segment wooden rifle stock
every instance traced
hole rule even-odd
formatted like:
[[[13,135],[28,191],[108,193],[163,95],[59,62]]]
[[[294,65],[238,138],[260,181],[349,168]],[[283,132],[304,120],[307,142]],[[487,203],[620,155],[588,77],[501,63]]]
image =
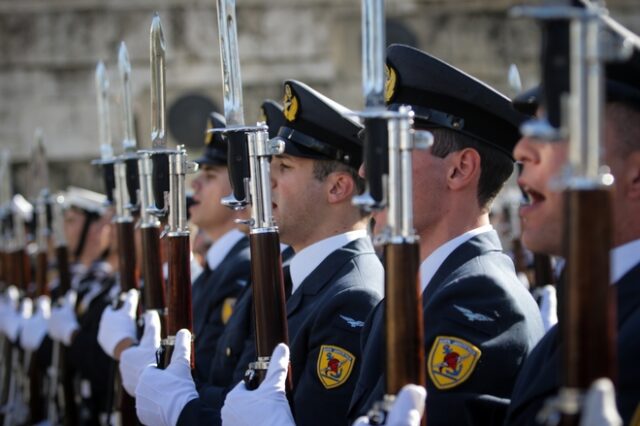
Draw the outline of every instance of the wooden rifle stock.
[[[555,285],[555,281],[552,264],[551,263],[551,259],[550,255],[534,253],[534,287],[537,288],[547,285]]]
[[[169,339],[173,339],[179,330],[184,328],[193,331],[190,270],[190,242],[188,234],[180,235],[169,235],[167,237],[167,255],[169,261],[167,290],[168,296],[168,305],[167,334]],[[165,367],[170,363],[173,350],[173,343],[170,341],[166,348],[165,357]],[[191,363],[191,367],[194,368],[194,357],[193,340],[192,338]]]
[[[615,288],[609,284],[609,253],[612,233],[611,192],[607,189],[598,188],[589,190],[571,189],[565,191],[566,223],[565,253],[567,257],[567,268],[566,279],[562,293],[559,316],[562,347],[562,384],[564,388],[586,391],[596,378],[608,377],[615,381],[616,373],[616,327],[614,303]],[[579,424],[579,412],[574,415],[564,414],[562,424],[569,425]]]
[[[124,293],[132,289],[138,289],[138,276],[136,266],[134,235],[134,224],[133,220],[116,221],[116,229],[118,245],[118,256],[120,280],[121,291]],[[135,399],[126,392],[124,390],[121,385],[119,372],[116,376],[117,385],[114,385],[119,399],[118,405],[121,418],[122,425],[139,425],[135,409]]]
[[[45,373],[38,362],[37,351],[29,354],[28,374],[29,380],[29,400],[30,422],[37,423],[44,419],[46,414],[45,410],[46,402],[43,393],[43,377]],[[48,263],[47,248],[40,248],[36,255],[36,265],[35,296],[39,297],[44,295],[48,295]]]
[[[411,383],[425,386],[426,376],[424,357],[424,339],[421,290],[418,283],[419,257],[419,245],[416,241],[397,244],[391,243],[386,245],[384,249],[385,261],[385,294],[386,298],[385,315],[386,345],[386,394],[391,395],[396,395],[404,385]]]
[[[285,304],[285,299],[280,252],[279,236],[276,230],[261,231],[259,232],[251,232],[250,237],[251,269],[253,300],[254,306],[256,353],[258,360],[263,357],[270,357],[275,347],[280,343],[288,343],[288,331]],[[263,382],[266,370],[255,370],[257,383]],[[292,390],[291,376],[289,375],[287,381],[287,391]]]
[[[36,278],[35,282],[36,286],[36,293],[38,296],[45,295],[49,295],[48,288],[48,258],[47,254],[46,250],[39,250],[36,256]]]
[[[73,376],[71,367],[69,362],[68,349],[58,342],[53,342],[53,351],[58,353],[53,357],[53,361],[58,361],[51,366],[57,371],[57,383],[53,387],[55,394],[50,402],[54,404],[58,403],[62,408],[62,424],[65,426],[72,426],[78,424],[73,384]],[[61,298],[70,290],[71,276],[69,262],[68,249],[65,245],[56,247],[56,256],[59,280],[59,294]]]
[[[167,328],[166,301],[164,279],[162,271],[160,235],[160,229],[156,226],[144,226],[140,229],[143,255],[142,266],[142,271],[144,282],[144,305],[146,310],[155,310],[159,313],[161,328],[161,339],[167,338]]]

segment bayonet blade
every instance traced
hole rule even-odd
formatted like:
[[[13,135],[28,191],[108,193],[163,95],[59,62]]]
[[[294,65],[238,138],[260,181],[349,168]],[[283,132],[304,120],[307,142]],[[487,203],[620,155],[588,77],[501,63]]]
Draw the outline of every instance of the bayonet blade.
[[[235,0],[217,0],[217,12],[219,32],[220,52],[222,67],[223,90],[224,100],[224,113],[227,127],[244,126],[245,123],[244,118],[242,92],[242,83],[240,67],[237,33]]]
[[[32,157],[32,170],[30,180],[33,181],[35,190],[32,195],[35,199],[40,194],[47,189],[49,180],[48,165],[46,155],[46,150],[44,144],[44,136],[42,128],[36,128],[34,135],[34,143]]]
[[[508,79],[509,85],[513,90],[517,94],[522,91],[522,86],[520,74],[518,68],[516,64],[512,63],[509,68],[508,75]]]
[[[12,195],[11,169],[10,154],[10,149],[3,149],[0,153],[0,207],[5,205],[10,202]]]
[[[159,15],[157,13],[153,16],[150,32],[150,49],[151,71],[151,92],[152,124],[151,140],[153,149],[162,149],[166,148],[166,128],[165,105],[165,93],[166,89],[165,76],[165,42]]]
[[[109,112],[108,96],[109,84],[104,64],[101,60],[97,65],[95,75],[95,79],[97,99],[98,123],[101,161],[109,161],[113,159],[113,149],[111,139],[110,119]]]
[[[362,50],[363,64],[362,62],[363,84],[363,91],[366,108],[384,108],[385,104],[384,94],[385,74],[384,76],[385,52],[385,29],[384,6],[383,0],[362,0],[363,15],[362,24],[362,35],[363,39]]]
[[[134,129],[134,124],[132,106],[131,81],[131,66],[127,49],[126,44],[121,42],[118,55],[118,65],[122,86],[122,100],[123,126],[124,138],[122,144],[125,152],[132,152],[136,150],[136,141]]]

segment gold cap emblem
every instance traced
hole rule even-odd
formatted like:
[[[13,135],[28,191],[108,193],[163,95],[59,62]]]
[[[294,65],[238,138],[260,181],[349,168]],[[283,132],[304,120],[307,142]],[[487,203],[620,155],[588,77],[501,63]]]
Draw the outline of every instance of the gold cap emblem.
[[[385,102],[389,103],[394,95],[396,87],[397,82],[397,78],[396,71],[391,67],[385,64],[385,69],[387,77],[385,83],[385,93],[384,91],[385,98]]]
[[[212,118],[208,118],[207,121],[207,128],[205,132],[205,145],[207,146],[213,142],[214,136],[213,130],[214,126]]]
[[[289,121],[294,121],[296,118],[299,106],[299,102],[296,96],[294,95],[290,85],[285,83],[284,92],[284,97],[283,101],[284,109],[284,114],[285,118]]]

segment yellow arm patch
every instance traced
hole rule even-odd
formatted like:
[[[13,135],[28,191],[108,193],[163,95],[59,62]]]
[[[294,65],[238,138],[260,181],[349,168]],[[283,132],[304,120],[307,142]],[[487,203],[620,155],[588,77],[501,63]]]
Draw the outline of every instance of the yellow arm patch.
[[[221,319],[224,325],[225,325],[228,321],[233,312],[234,307],[237,299],[235,298],[226,298],[223,303],[221,315]]]
[[[322,345],[319,352],[317,363],[317,373],[320,381],[326,389],[330,389],[338,387],[346,382],[352,372],[356,359],[354,355],[348,351],[337,346],[329,345]]]
[[[473,372],[481,355],[481,350],[468,341],[456,337],[446,336],[437,336],[431,348],[428,359],[428,365],[427,365],[429,376],[434,386],[439,389],[449,389],[458,386],[469,378]]]

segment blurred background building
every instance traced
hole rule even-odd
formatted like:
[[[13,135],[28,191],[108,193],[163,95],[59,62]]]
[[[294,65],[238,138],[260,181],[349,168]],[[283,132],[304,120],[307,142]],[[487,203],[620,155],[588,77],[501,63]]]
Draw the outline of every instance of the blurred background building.
[[[98,157],[94,71],[97,60],[105,60],[111,83],[111,114],[113,142],[118,153],[122,134],[119,79],[117,72],[117,50],[121,40],[127,43],[133,67],[132,77],[138,147],[149,147],[150,117],[149,27],[154,10],[159,13],[163,23],[167,49],[167,109],[170,144],[184,143],[194,158],[202,144],[206,113],[222,108],[221,78],[215,0],[0,0],[0,147],[11,150],[16,188],[24,192],[29,177],[26,166],[35,128],[43,128],[50,162],[51,190],[61,189],[71,184],[100,189],[100,177],[89,161]],[[259,104],[266,98],[281,99],[281,82],[288,78],[299,79],[351,108],[361,108],[360,29],[360,0],[236,0],[246,120],[257,120]],[[509,7],[523,2],[511,0],[386,0],[387,41],[406,43],[430,52],[496,87],[511,97],[514,93],[507,81],[509,64],[516,63],[520,71],[524,89],[536,83],[539,36],[536,24],[530,21],[508,19]],[[611,15],[636,32],[640,32],[640,2],[636,0],[607,0]]]

